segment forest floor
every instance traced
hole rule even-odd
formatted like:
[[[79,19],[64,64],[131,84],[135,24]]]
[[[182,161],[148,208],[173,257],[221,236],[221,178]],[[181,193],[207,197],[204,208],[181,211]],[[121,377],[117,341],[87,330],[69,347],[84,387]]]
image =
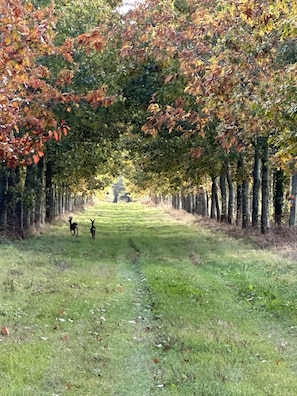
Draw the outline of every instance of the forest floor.
[[[258,246],[263,249],[269,249],[292,259],[297,259],[297,229],[291,229],[285,225],[280,228],[274,226],[270,228],[268,232],[264,234],[258,229],[251,227],[244,229],[240,226],[227,224],[223,222],[219,222],[205,217],[198,217],[195,221],[202,226],[206,226],[214,231],[221,231],[232,238],[245,240]]]
[[[164,205],[163,209],[169,213],[174,218],[182,219],[186,222],[191,223],[196,223],[202,227],[206,227],[214,232],[222,232],[232,238],[245,241],[248,243],[252,243],[262,249],[270,249],[270,250],[281,254],[288,258],[297,259],[297,228],[290,228],[284,224],[280,227],[272,225],[266,234],[261,233],[260,228],[255,228],[250,226],[244,230],[240,225],[232,224],[232,225],[212,219],[208,217],[203,217],[196,215],[190,214],[182,210],[181,211],[173,209],[170,206]]]

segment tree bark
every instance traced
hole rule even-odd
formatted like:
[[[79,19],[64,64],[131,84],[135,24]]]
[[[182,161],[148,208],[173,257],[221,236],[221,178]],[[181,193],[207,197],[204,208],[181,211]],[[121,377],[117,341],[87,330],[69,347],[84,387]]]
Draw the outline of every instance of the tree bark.
[[[53,172],[51,160],[46,163],[45,176],[46,197],[46,213],[45,218],[46,222],[50,222],[54,219],[55,215],[54,194],[55,193],[54,188],[52,177],[53,177]]]
[[[260,198],[261,176],[261,165],[260,154],[259,143],[258,138],[255,144],[254,162],[253,175],[253,185],[252,206],[252,225],[253,227],[257,227],[259,223],[259,210]]]
[[[297,187],[297,173],[294,173],[292,176],[291,187],[290,206],[289,226],[292,227],[296,226],[296,207]]]
[[[36,184],[37,169],[36,165],[33,164],[26,167],[26,175],[24,187],[23,202],[23,223],[25,229],[29,229],[32,224],[32,217],[33,219],[32,213],[35,209],[35,195],[37,187]]]
[[[262,138],[262,199],[261,222],[261,231],[263,234],[268,232],[269,228],[269,168],[268,164],[269,160],[269,151],[268,142],[267,138]]]
[[[275,222],[278,227],[281,227],[282,223],[283,214],[284,196],[284,173],[282,169],[280,169],[275,171],[274,176],[274,214]]]
[[[0,228],[5,228],[7,221],[7,196],[8,180],[7,169],[5,165],[1,164],[0,167]]]
[[[234,205],[234,187],[231,173],[230,166],[228,163],[227,167],[227,171],[226,173],[228,186],[229,192],[228,207],[227,216],[227,220],[229,224],[232,224],[233,223]]]
[[[45,175],[44,158],[42,157],[38,163],[37,165],[36,186],[36,203],[34,215],[34,221],[35,227],[39,228],[42,223],[43,225],[45,218]]]
[[[20,171],[19,167],[14,168],[8,168],[8,177],[7,182],[8,180],[7,199],[7,225],[9,229],[12,233],[23,237],[23,206],[22,197]]]
[[[223,221],[227,221],[227,195],[226,178],[226,174],[224,171],[220,176],[220,182],[221,200],[221,213],[220,220]]]
[[[218,177],[213,177],[212,180],[212,192],[211,211],[211,215],[210,217],[214,219],[215,218],[218,220],[220,220],[221,216],[220,206],[219,202],[218,189]]]
[[[249,182],[247,179],[243,181],[242,190],[242,228],[246,228],[249,226],[250,222],[249,202]]]
[[[236,224],[239,225],[240,221],[240,220],[242,217],[242,201],[243,191],[243,187],[242,183],[238,183],[237,186],[236,203]]]

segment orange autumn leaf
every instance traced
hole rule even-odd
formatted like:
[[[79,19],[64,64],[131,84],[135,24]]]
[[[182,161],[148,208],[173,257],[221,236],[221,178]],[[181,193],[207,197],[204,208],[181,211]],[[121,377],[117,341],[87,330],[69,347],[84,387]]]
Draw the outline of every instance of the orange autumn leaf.
[[[54,131],[54,136],[56,141],[59,141],[60,139],[59,135],[57,131]]]
[[[33,160],[35,165],[38,164],[38,163],[40,159],[39,155],[35,154],[33,156]]]
[[[1,334],[4,336],[8,336],[9,334],[9,330],[7,326],[2,326],[1,330]]]

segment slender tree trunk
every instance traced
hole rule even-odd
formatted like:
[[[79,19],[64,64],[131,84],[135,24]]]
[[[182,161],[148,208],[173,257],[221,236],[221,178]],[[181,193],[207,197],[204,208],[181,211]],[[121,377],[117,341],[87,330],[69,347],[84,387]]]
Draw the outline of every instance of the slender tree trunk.
[[[174,195],[171,197],[172,207],[176,209],[177,204],[176,201],[176,195]]]
[[[282,223],[283,212],[284,198],[284,173],[282,169],[278,169],[274,174],[274,214],[275,222],[278,227],[281,227]]]
[[[41,158],[37,165],[36,186],[36,203],[34,215],[34,223],[37,228],[39,228],[41,224],[45,223],[44,222],[45,216],[45,175],[44,158]]]
[[[35,209],[35,195],[37,187],[36,185],[36,181],[37,169],[36,165],[32,164],[33,165],[28,165],[26,169],[26,175],[24,188],[23,209],[23,219],[24,229],[29,229],[32,224],[32,213]]]
[[[242,217],[242,201],[243,191],[243,187],[242,183],[238,183],[237,186],[236,203],[236,224],[239,225],[240,221],[240,220]]]
[[[221,200],[221,213],[220,220],[223,221],[227,221],[227,195],[226,178],[226,174],[224,171],[220,176],[220,182]]]
[[[7,196],[8,180],[7,169],[5,165],[4,164],[0,164],[0,228],[5,228],[7,220]]]
[[[234,203],[234,187],[231,174],[230,166],[228,163],[227,167],[227,171],[226,173],[228,186],[229,192],[228,207],[227,216],[227,220],[229,224],[232,224],[233,222]]]
[[[236,224],[242,226],[243,208],[243,187],[244,173],[243,171],[244,167],[244,163],[242,154],[239,154],[239,157],[237,163],[237,184],[236,205]]]
[[[261,163],[260,156],[259,143],[258,138],[255,145],[254,161],[253,178],[253,188],[252,209],[252,225],[253,227],[257,227],[259,223],[259,208],[260,198],[261,176]]]
[[[7,223],[9,230],[13,233],[23,237],[23,212],[22,193],[21,182],[20,171],[19,167],[14,168],[16,169],[10,168],[8,170],[8,178],[7,201]]]
[[[194,194],[192,193],[189,194],[190,208],[190,213],[192,213],[192,215],[195,211],[194,196]]]
[[[249,200],[249,182],[246,178],[246,180],[244,180],[242,187],[242,228],[246,228],[249,226],[250,222]]]
[[[296,225],[296,214],[297,212],[296,207],[297,187],[297,173],[294,173],[292,176],[291,187],[290,206],[289,226],[291,227],[295,227]]]
[[[218,220],[220,220],[221,216],[220,206],[219,202],[218,189],[218,177],[213,177],[212,182],[212,192],[211,211],[211,218],[215,218]]]
[[[262,200],[261,223],[261,232],[264,233],[268,232],[269,228],[269,168],[268,164],[269,160],[269,150],[267,138],[263,138],[262,141]]]
[[[24,235],[23,214],[23,193],[21,183],[21,176],[20,169],[18,166],[15,170],[16,178],[16,211],[17,231],[18,235],[20,235],[23,239]]]
[[[205,216],[208,214],[208,210],[207,193],[202,189],[204,188],[200,188],[196,196],[196,211],[195,211],[198,215]]]
[[[51,160],[46,163],[45,176],[46,197],[46,214],[45,219],[47,222],[51,222],[54,218],[55,214],[54,197],[54,187],[52,179],[53,174],[51,173],[53,172]]]

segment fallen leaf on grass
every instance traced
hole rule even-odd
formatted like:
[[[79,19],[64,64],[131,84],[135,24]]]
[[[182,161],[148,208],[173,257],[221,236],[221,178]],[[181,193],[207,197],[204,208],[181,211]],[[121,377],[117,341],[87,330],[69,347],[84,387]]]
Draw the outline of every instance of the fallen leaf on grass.
[[[160,363],[160,360],[158,358],[154,357],[152,360],[153,362],[157,364],[158,363]]]
[[[9,336],[9,330],[7,326],[2,326],[1,330],[1,334],[4,336]]]

